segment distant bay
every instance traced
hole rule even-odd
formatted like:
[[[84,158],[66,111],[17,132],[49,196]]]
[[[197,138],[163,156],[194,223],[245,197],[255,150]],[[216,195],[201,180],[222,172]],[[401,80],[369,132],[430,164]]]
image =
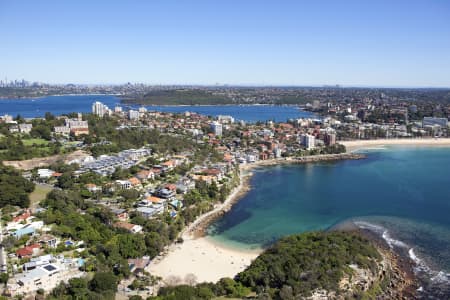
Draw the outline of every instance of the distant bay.
[[[8,114],[14,116],[19,114],[24,118],[43,117],[47,111],[57,116],[58,115],[74,112],[91,112],[92,102],[99,101],[113,109],[115,105],[120,105],[126,108],[132,108],[136,109],[140,106],[133,106],[121,104],[119,97],[108,95],[65,95],[63,96],[51,96],[32,99],[0,99],[0,115]],[[278,122],[284,122],[289,119],[307,117],[315,117],[315,115],[301,110],[295,106],[247,105],[249,106],[231,105],[224,105],[212,106],[145,106],[149,110],[178,113],[182,113],[187,111],[201,114],[214,116],[221,115],[230,115],[236,119],[248,122],[252,122],[272,120]]]

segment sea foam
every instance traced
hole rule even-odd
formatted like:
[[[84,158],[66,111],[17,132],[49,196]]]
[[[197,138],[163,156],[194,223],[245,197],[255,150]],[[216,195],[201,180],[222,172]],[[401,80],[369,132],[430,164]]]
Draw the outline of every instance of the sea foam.
[[[354,224],[360,228],[370,230],[381,235],[392,250],[395,246],[396,247],[407,249],[409,248],[408,253],[409,257],[415,264],[415,271],[425,273],[429,275],[430,279],[433,283],[442,284],[446,284],[450,283],[450,273],[441,270],[439,271],[433,270],[426,264],[424,260],[418,257],[414,250],[414,248],[409,246],[405,243],[399,240],[392,238],[389,232],[385,227],[364,221],[354,221]]]

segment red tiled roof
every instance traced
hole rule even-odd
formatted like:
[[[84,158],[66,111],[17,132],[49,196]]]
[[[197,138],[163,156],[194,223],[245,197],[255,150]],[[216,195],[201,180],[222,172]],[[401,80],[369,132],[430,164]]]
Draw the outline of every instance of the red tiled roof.
[[[130,230],[130,232],[135,225],[130,223],[124,222],[119,221],[114,224],[115,227],[122,228],[128,230]]]
[[[35,249],[39,249],[40,247],[40,245],[38,244],[34,244],[32,245],[31,245],[21,248],[16,251],[16,255],[22,257],[27,256],[31,256],[33,254],[33,250]]]
[[[176,185],[174,184],[168,184],[164,187],[167,189],[171,190],[172,191],[176,191]]]
[[[141,184],[140,180],[135,177],[133,177],[127,180],[133,185],[133,186]]]
[[[14,223],[15,222],[19,222],[23,220],[25,220],[31,216],[31,213],[28,211],[20,215],[13,218]]]

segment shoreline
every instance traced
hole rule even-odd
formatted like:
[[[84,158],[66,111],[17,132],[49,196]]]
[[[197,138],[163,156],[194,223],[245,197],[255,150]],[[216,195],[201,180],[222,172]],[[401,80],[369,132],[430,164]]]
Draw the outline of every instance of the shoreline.
[[[249,181],[252,175],[249,171],[240,168],[239,181],[239,185],[234,188],[224,202],[215,206],[214,209],[199,216],[195,221],[190,224],[180,233],[180,237],[183,239],[183,243],[173,243],[169,245],[166,251],[152,260],[145,270],[162,278],[162,285],[171,285],[183,283],[192,283],[193,279],[196,283],[205,282],[215,282],[224,277],[229,277],[233,278],[236,274],[244,270],[262,251],[262,249],[248,250],[242,250],[227,246],[212,240],[210,237],[205,236],[205,229],[215,220],[225,213],[250,190]]]
[[[345,146],[347,153],[353,153],[359,150],[382,147],[387,146],[397,146],[420,147],[450,147],[450,138],[414,138],[408,139],[382,139],[362,140],[340,141],[338,142]]]
[[[225,201],[217,206],[212,210],[200,216],[180,233],[183,242],[170,244],[166,251],[155,258],[145,270],[162,278],[162,285],[171,285],[192,282],[193,277],[196,282],[215,282],[224,277],[233,277],[247,267],[263,250],[262,248],[256,249],[238,249],[213,240],[205,234],[206,228],[213,222],[227,212],[251,189],[250,180],[253,174],[251,170],[255,168],[283,164],[299,164],[324,161],[334,161],[348,159],[362,159],[366,157],[360,154],[344,153],[343,154],[321,155],[312,156],[295,159],[276,159],[260,161],[248,164],[240,165],[240,183],[232,191]]]
[[[382,293],[390,299],[417,299],[417,290],[419,286],[419,280],[414,271],[416,264],[409,256],[402,252],[400,248],[396,247],[391,247],[385,239],[380,234],[368,229],[360,227],[351,220],[346,220],[331,227],[326,231],[339,231],[353,233],[360,235],[370,241],[375,247],[386,263],[390,270],[390,272],[383,274],[389,278],[390,284]]]
[[[385,261],[387,261],[390,269],[390,283],[386,292],[389,294],[387,296],[391,298],[416,299],[417,295],[417,290],[419,286],[418,279],[414,272],[415,262],[397,248],[391,248],[383,238],[376,233],[367,229],[362,229],[358,227],[358,232],[364,237],[371,241]]]
[[[240,165],[239,167],[240,172],[239,177],[239,185],[233,188],[233,189],[224,202],[219,204],[216,204],[213,210],[207,212],[201,215],[193,222],[186,227],[180,235],[184,239],[204,237],[205,233],[205,229],[213,222],[218,218],[230,210],[234,204],[240,200],[250,189],[250,185],[249,181],[253,174],[247,170],[244,170]]]
[[[37,96],[15,97],[9,97],[4,96],[0,97],[0,100],[7,100],[5,101],[14,100],[38,100],[44,98],[51,97],[55,97],[74,96],[113,96],[118,97],[122,95],[120,94],[113,94],[97,93],[99,94],[93,93],[89,93],[85,94],[56,94]]]
[[[326,154],[314,155],[299,157],[278,158],[265,160],[260,160],[255,162],[242,165],[243,170],[248,170],[259,167],[274,166],[279,165],[300,164],[322,162],[331,161],[350,160],[354,160],[365,159],[367,155],[357,153],[353,153],[345,152],[347,153],[331,154]]]
[[[240,175],[240,184],[236,187],[233,190],[224,202],[218,205],[212,210],[200,216],[183,231],[182,235],[183,239],[189,235],[193,235],[195,237],[201,237],[205,235],[205,229],[212,223],[231,209],[233,205],[239,201],[251,188],[249,181],[254,174],[250,171],[255,168],[282,165],[311,163],[328,161],[349,160],[357,160],[366,158],[366,156],[362,154],[348,153],[341,153],[339,154],[330,154],[316,155],[294,158],[281,158],[264,160],[260,160],[253,163],[248,163],[239,165]]]

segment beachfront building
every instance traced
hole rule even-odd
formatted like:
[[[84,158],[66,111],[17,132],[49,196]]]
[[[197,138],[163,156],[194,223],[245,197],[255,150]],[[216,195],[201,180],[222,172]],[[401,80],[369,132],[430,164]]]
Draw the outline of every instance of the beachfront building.
[[[324,141],[325,145],[330,146],[335,145],[336,143],[336,134],[334,133],[326,133],[324,137]]]
[[[12,296],[21,295],[28,295],[36,292],[37,290],[42,288],[49,291],[58,285],[61,281],[66,282],[70,279],[76,277],[80,277],[85,274],[77,269],[84,263],[81,259],[57,259],[51,258],[52,263],[46,257],[41,259],[37,258],[24,266],[26,268],[24,272],[15,275],[10,282],[7,287]],[[32,270],[28,270],[29,267]]]
[[[435,126],[437,125],[441,127],[442,128],[447,128],[448,126],[448,119],[446,118],[427,117],[426,117],[424,117],[423,120],[423,127],[430,126]]]
[[[300,144],[304,146],[308,150],[314,149],[315,147],[315,137],[312,135],[306,134],[304,134],[300,136]]]

